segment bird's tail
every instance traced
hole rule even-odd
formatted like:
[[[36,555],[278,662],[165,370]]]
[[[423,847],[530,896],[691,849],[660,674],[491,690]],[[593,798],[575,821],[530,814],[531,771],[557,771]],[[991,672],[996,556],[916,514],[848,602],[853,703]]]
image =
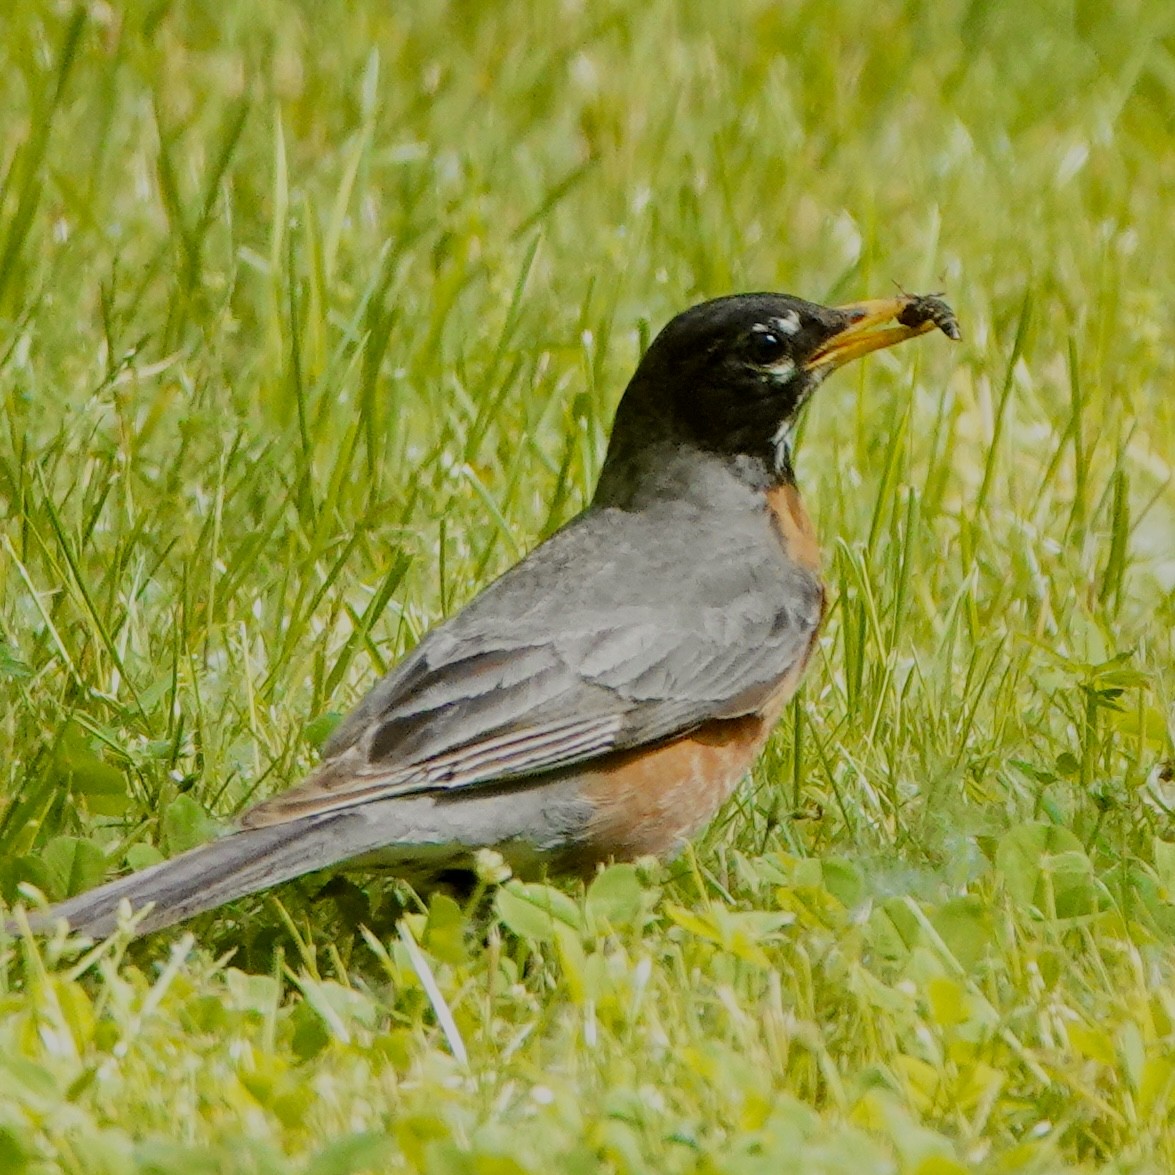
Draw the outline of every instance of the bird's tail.
[[[136,924],[139,935],[153,932],[233,900],[308,873],[352,861],[394,867],[400,874],[426,879],[449,866],[468,864],[472,852],[483,846],[500,847],[516,866],[577,847],[592,809],[581,796],[578,776],[553,781],[544,778],[467,795],[426,794],[382,799],[257,827],[246,827],[172,859],[67,900],[33,916],[29,921],[37,933],[52,929],[58,919],[67,920],[73,930],[98,939],[116,930],[120,903],[125,899],[135,911],[151,903],[152,907]],[[10,920],[6,925],[11,934],[18,929]]]
[[[222,904],[316,870],[325,868],[378,845],[365,843],[365,822],[344,811],[261,828],[238,831],[175,857],[62,902],[29,918],[34,931],[43,932],[63,918],[75,932],[99,939],[113,932],[117,925],[119,908],[124,898],[135,911],[150,903],[153,907],[136,923],[137,934],[145,934],[171,925]]]

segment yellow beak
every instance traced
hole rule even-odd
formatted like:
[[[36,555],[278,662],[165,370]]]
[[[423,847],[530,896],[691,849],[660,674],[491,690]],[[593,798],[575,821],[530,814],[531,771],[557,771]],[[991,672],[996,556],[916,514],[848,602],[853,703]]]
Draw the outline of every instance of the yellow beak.
[[[825,343],[812,354],[804,365],[807,370],[823,367],[834,369],[871,352],[890,347],[938,328],[953,339],[960,338],[959,329],[953,313],[945,302],[934,296],[903,295],[895,297],[857,302],[834,308],[853,319],[848,326]],[[897,325],[881,326],[897,320]]]

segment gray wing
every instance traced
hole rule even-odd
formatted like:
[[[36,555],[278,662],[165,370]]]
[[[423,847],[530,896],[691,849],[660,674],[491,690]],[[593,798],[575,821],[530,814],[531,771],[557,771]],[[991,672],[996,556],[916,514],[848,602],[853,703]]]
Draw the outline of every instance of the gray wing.
[[[439,789],[470,788],[569,767],[609,752],[657,742],[712,720],[755,712],[806,655],[822,611],[822,589],[816,575],[789,561],[765,514],[738,512],[734,525],[723,525],[709,511],[703,516],[670,516],[687,509],[678,503],[657,511],[591,510],[555,535],[443,625],[431,631],[412,654],[377,685],[342,724],[326,747],[324,763],[305,783],[247,812],[242,824],[259,826],[381,798]]]

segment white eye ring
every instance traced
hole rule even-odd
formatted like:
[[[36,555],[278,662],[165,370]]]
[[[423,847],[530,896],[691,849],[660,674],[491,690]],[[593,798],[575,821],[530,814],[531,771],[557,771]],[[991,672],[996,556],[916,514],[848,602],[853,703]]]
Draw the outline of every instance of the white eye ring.
[[[772,326],[781,333],[788,336],[796,335],[801,328],[799,316],[796,311],[788,309],[782,316],[772,319]]]

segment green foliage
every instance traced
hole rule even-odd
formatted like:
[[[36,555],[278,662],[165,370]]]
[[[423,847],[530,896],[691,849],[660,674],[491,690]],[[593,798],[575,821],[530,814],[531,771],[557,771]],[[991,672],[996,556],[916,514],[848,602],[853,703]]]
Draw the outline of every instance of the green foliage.
[[[1175,535],[1171,192],[1175,30],[1166,0],[908,3],[584,4],[78,3],[18,0],[6,7],[0,63],[0,897],[63,896],[206,839],[242,805],[303,775],[342,712],[427,629],[584,504],[598,470],[614,403],[649,333],[692,300],[737,289],[776,288],[827,301],[941,287],[960,314],[962,346],[931,338],[869,359],[824,386],[805,420],[797,466],[826,545],[831,611],[806,684],[751,780],[683,862],[615,866],[585,884],[522,882],[429,901],[371,875],[301,881],[143,944],[0,943],[0,1170],[40,1172],[764,1172],[1151,1171],[1175,1168],[1175,751]]]

